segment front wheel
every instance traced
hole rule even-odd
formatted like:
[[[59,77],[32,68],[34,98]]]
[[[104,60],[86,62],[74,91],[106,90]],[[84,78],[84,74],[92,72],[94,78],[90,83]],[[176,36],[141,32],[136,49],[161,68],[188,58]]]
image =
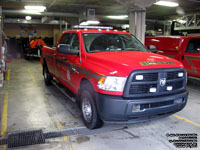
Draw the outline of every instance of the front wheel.
[[[99,117],[96,106],[94,94],[93,93],[95,92],[92,92],[91,87],[90,87],[86,86],[88,87],[83,87],[81,88],[80,97],[80,102],[82,117],[83,121],[87,128],[92,129],[98,128],[102,126],[102,122]]]

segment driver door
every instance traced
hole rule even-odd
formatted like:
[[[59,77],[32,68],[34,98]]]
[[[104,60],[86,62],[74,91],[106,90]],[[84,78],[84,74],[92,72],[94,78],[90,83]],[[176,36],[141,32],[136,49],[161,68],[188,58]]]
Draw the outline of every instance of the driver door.
[[[200,39],[198,38],[193,38],[189,40],[188,39],[188,43],[186,48],[182,56],[181,57],[181,61],[186,69],[189,75],[193,76],[200,77]]]

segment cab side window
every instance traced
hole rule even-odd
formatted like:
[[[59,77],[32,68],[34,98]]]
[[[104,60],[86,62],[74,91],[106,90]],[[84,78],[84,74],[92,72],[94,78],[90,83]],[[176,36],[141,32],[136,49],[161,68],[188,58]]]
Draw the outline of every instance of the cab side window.
[[[200,39],[190,39],[189,43],[188,44],[185,52],[188,53],[198,53],[200,49]]]
[[[70,48],[70,50],[79,50],[79,42],[78,35],[74,33],[67,33],[65,34],[64,34],[61,40],[60,44],[67,44]]]
[[[67,33],[65,34],[64,34],[61,40],[60,44],[69,44],[69,46],[71,41],[72,35],[73,34]]]
[[[72,39],[71,46],[71,50],[79,50],[79,42],[78,35],[76,34],[72,34]]]

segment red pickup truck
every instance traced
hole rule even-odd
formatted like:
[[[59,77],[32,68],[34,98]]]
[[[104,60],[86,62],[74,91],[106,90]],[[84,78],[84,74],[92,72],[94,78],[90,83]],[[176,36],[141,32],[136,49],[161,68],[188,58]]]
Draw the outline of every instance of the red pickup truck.
[[[115,30],[103,29],[76,29],[64,32],[61,36],[56,48],[44,47],[42,49],[41,63],[43,67],[44,82],[48,85],[55,81],[63,86],[67,89],[66,91],[79,105],[81,109],[83,122],[90,130],[101,126],[103,122],[108,123],[132,123],[148,121],[167,116],[183,109],[187,102],[188,92],[186,88],[186,73],[182,65],[179,61],[163,56],[149,52],[134,36],[129,33]]]
[[[182,63],[187,71],[189,76],[197,77],[200,78],[200,36],[159,36],[157,37],[146,37],[145,41],[145,45],[149,48],[152,49],[157,50],[157,54],[160,54],[177,59],[178,60]]]

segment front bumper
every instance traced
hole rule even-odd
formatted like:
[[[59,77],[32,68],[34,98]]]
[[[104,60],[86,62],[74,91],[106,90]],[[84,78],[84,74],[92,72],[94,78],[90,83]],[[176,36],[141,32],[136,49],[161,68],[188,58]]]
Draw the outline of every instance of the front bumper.
[[[143,122],[152,120],[168,116],[183,109],[185,106],[187,102],[188,95],[188,91],[185,91],[185,92],[178,94],[170,96],[166,96],[150,98],[146,98],[140,99],[141,98],[133,99],[125,99],[121,96],[104,95],[99,93],[95,93],[96,99],[96,101],[98,112],[101,118],[104,122],[111,123],[132,123]],[[135,111],[133,111],[133,108],[134,104],[138,104],[142,107],[144,107],[143,109]],[[181,100],[179,99],[183,100],[179,103],[176,103],[176,100]]]

